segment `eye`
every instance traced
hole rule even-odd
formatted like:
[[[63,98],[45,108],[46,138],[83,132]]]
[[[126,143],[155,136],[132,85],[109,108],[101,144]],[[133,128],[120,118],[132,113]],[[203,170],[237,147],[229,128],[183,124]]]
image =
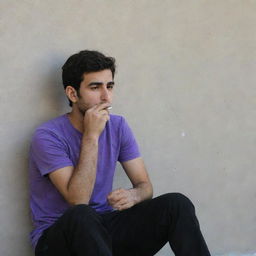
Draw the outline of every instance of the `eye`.
[[[90,86],[91,90],[95,90],[99,88],[95,86],[96,87],[91,87]]]
[[[112,85],[107,86],[108,89],[113,89],[114,86]]]

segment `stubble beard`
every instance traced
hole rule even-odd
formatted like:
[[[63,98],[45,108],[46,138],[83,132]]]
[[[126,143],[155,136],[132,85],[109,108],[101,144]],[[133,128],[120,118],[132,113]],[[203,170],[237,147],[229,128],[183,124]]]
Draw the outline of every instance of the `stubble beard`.
[[[87,107],[83,107],[79,106],[78,109],[81,115],[84,116],[86,112],[89,108],[90,107],[85,108]]]
[[[86,110],[84,110],[80,108],[79,107],[79,112],[83,117],[85,114]]]
[[[78,104],[78,108],[79,112],[82,116],[84,116],[86,112],[86,111],[91,107],[86,104]]]
[[[97,105],[97,103],[91,104],[93,103],[89,104],[84,102],[79,102],[77,105],[78,110],[81,115],[84,116],[86,112],[86,111],[90,109],[96,105]],[[104,102],[99,102],[102,103]]]

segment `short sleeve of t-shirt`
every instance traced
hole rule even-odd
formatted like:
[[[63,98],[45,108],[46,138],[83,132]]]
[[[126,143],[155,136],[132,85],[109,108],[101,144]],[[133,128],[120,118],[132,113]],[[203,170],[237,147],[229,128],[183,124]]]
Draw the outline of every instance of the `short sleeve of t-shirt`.
[[[35,132],[32,140],[31,147],[31,155],[33,160],[40,172],[42,176],[47,174],[60,168],[68,166],[73,166],[72,162],[68,155],[68,151],[66,146],[64,142],[53,132],[49,130],[40,129]]]
[[[128,124],[124,118],[122,118],[121,131],[121,138],[120,151],[118,159],[119,162],[123,162],[134,159],[135,158],[140,157],[140,154],[138,145],[131,129]]]

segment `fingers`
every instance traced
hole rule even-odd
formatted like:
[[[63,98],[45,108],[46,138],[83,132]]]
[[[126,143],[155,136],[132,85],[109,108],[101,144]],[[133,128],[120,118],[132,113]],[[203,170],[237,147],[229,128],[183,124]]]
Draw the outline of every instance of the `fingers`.
[[[119,210],[119,211],[127,209],[133,206],[135,204],[127,198],[123,198],[123,199],[112,205],[113,208]]]
[[[129,208],[133,206],[134,205],[130,202],[126,202],[126,203],[115,205],[112,207],[115,209],[121,211]]]
[[[110,116],[109,112],[106,108],[111,105],[108,103],[102,103],[95,105],[87,110],[84,115],[84,121],[83,119],[84,129],[84,133],[87,135],[99,136],[105,127],[106,123],[110,120]]]
[[[90,113],[100,114],[102,116],[106,116],[106,121],[110,120],[109,119],[109,113],[110,115],[108,108],[109,106],[110,108],[110,103],[102,103],[95,105],[89,109],[88,110],[89,114]]]
[[[106,108],[111,105],[108,103],[101,103],[96,105],[95,105],[89,109],[88,108],[87,114],[91,115],[93,118],[93,116],[95,117],[99,116],[97,117],[104,117],[105,121],[105,122],[109,120],[110,119],[109,114],[109,110]]]
[[[114,209],[121,210],[127,209],[133,206],[134,205],[134,201],[132,200],[131,195],[129,191],[129,190],[122,189],[118,189],[113,191],[112,191],[107,198],[109,203]]]
[[[129,199],[127,198],[122,198],[122,199],[117,201],[110,205],[115,209],[120,210],[124,208],[124,206],[128,205],[129,203]]]
[[[119,200],[123,197],[126,190],[122,189],[117,189],[113,191],[108,195],[108,200],[112,201],[114,202]]]
[[[108,109],[107,108],[111,106],[110,103],[102,103],[98,104],[94,106],[96,111],[100,111],[104,110],[108,112],[109,113]]]
[[[132,203],[128,202],[128,203],[118,206],[116,209],[120,211],[127,209],[132,207],[134,205]]]

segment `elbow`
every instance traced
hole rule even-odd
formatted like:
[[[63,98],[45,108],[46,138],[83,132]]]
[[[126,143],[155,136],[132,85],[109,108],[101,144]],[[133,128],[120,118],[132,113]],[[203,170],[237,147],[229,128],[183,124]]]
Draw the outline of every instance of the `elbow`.
[[[89,205],[89,198],[73,196],[66,196],[65,200],[66,200],[69,205],[72,206],[83,204]]]
[[[152,199],[153,197],[153,187],[151,182],[149,181],[146,183],[146,187],[148,199]]]
[[[70,206],[74,206],[82,204],[88,205],[89,204],[88,201],[83,201],[85,200],[81,201],[83,200],[79,201],[81,200],[66,200],[67,202]]]
[[[72,200],[68,199],[70,200],[66,200],[67,202],[70,206],[74,206],[82,204],[88,205],[90,203],[86,200]]]
[[[91,193],[90,191],[86,191],[76,190],[72,188],[69,187],[64,195],[65,200],[66,200],[69,205],[73,206],[81,204],[84,204],[89,205],[90,197],[91,197]]]

